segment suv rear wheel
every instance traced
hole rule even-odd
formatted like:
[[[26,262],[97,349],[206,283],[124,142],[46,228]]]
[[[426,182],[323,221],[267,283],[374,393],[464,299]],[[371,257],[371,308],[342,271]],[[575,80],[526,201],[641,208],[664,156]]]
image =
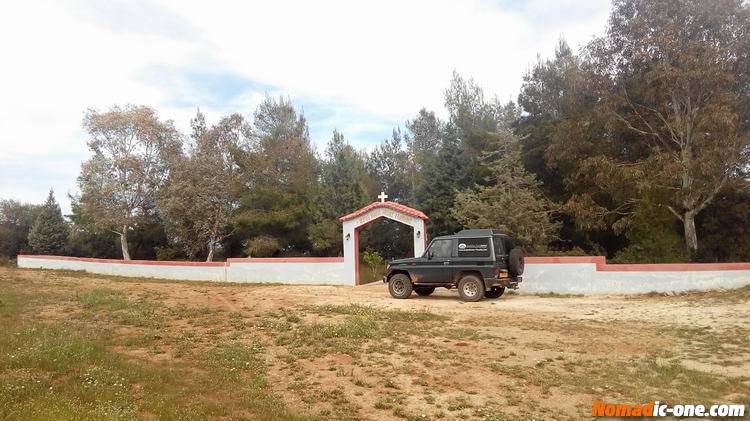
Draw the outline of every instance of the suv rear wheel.
[[[428,296],[432,294],[435,290],[435,288],[433,287],[415,286],[414,290],[418,295],[423,296]]]
[[[478,277],[474,275],[466,275],[459,280],[458,287],[459,296],[465,301],[474,302],[481,300],[485,294],[485,286],[483,281]]]
[[[392,276],[388,283],[389,294],[390,293],[392,297],[399,299],[406,299],[411,295],[413,288],[411,281],[407,275],[399,273]]]
[[[492,287],[490,290],[485,292],[485,297],[490,299],[494,299],[498,298],[504,294],[505,288],[503,287]]]

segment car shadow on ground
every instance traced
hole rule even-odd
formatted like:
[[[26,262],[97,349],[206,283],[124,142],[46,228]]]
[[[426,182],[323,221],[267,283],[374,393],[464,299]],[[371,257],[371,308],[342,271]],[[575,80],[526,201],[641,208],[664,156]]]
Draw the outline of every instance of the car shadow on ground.
[[[456,296],[450,295],[425,296],[413,295],[407,299],[409,300],[432,301],[457,301],[462,303],[466,303],[466,301],[463,301],[460,296],[456,293]],[[513,297],[513,295],[506,297],[505,296],[498,298],[492,299],[484,298],[475,302],[485,302],[492,303],[509,299]]]

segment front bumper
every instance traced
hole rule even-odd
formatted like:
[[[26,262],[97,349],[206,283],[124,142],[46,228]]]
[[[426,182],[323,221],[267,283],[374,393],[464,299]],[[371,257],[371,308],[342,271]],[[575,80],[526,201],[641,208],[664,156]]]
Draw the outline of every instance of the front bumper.
[[[488,288],[496,287],[500,287],[512,289],[518,289],[520,284],[524,279],[520,276],[513,278],[514,277],[494,278],[485,278],[485,283]]]

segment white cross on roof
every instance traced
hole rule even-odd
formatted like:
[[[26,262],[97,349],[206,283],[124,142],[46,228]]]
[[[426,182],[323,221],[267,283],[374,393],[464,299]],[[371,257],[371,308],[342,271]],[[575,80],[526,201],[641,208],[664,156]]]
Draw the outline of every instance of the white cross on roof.
[[[385,202],[385,198],[386,199],[389,197],[385,193],[381,191],[380,196],[379,194],[378,199],[380,199],[380,202],[383,203]]]

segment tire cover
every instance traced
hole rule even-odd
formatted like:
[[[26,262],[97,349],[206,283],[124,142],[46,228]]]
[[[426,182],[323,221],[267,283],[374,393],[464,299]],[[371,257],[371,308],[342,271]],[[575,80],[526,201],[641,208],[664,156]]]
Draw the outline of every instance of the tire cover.
[[[523,253],[521,249],[516,247],[511,250],[509,254],[509,258],[508,262],[509,274],[513,277],[521,276],[524,272],[524,258]]]

